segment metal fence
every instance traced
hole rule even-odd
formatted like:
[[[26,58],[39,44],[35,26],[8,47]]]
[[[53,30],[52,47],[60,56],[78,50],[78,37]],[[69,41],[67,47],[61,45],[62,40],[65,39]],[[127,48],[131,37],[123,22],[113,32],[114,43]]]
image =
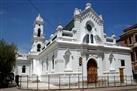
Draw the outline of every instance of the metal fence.
[[[121,79],[119,76],[100,76],[96,78],[98,79],[94,82],[88,82],[87,77],[83,77],[80,75],[47,75],[45,76],[30,76],[32,77],[26,76],[20,76],[20,82],[19,80],[20,88],[25,89],[33,89],[37,90],[48,89],[46,90],[53,89],[65,89],[82,88],[90,88],[107,87],[113,87],[122,86],[137,85],[137,81],[132,79],[134,78],[131,76],[124,76],[122,82]]]

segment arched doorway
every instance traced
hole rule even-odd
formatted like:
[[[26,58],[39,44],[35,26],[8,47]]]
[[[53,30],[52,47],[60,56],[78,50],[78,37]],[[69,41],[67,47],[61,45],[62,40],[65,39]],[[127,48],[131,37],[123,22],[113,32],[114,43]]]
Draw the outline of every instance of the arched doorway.
[[[95,60],[94,59],[90,59],[87,64],[87,80],[89,83],[93,83],[97,81],[97,64]]]

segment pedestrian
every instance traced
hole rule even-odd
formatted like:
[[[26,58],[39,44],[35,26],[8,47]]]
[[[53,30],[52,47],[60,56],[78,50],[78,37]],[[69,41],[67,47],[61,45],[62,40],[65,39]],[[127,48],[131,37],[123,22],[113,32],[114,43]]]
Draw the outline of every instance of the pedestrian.
[[[16,86],[20,87],[19,86],[19,75],[16,75],[15,78]]]

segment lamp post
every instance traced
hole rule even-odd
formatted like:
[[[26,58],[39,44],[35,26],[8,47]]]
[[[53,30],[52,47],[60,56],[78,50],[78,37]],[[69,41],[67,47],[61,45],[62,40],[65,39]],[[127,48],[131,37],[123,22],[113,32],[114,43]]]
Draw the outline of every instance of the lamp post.
[[[83,76],[83,60],[82,62],[82,91],[84,91],[84,84],[83,79],[84,81]]]
[[[2,39],[2,29],[0,32],[0,39]]]
[[[83,78],[83,64],[82,57],[80,57],[79,62],[80,60],[79,65],[82,66],[82,91],[84,91],[84,87]]]

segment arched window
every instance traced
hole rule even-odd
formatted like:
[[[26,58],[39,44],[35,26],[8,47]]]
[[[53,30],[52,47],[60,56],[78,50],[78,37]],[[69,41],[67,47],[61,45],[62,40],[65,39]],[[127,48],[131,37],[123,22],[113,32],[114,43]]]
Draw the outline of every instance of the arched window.
[[[39,27],[37,36],[40,37],[41,31]]]
[[[54,54],[52,57],[52,69],[54,69]]]
[[[22,73],[26,73],[26,66],[24,64],[22,67]]]
[[[37,51],[39,52],[41,48],[41,45],[39,43],[37,46]]]
[[[91,43],[93,43],[94,42],[93,37],[93,35],[91,33],[90,40],[91,38]]]
[[[84,37],[83,42],[85,43],[89,43],[89,35],[88,34]]]

